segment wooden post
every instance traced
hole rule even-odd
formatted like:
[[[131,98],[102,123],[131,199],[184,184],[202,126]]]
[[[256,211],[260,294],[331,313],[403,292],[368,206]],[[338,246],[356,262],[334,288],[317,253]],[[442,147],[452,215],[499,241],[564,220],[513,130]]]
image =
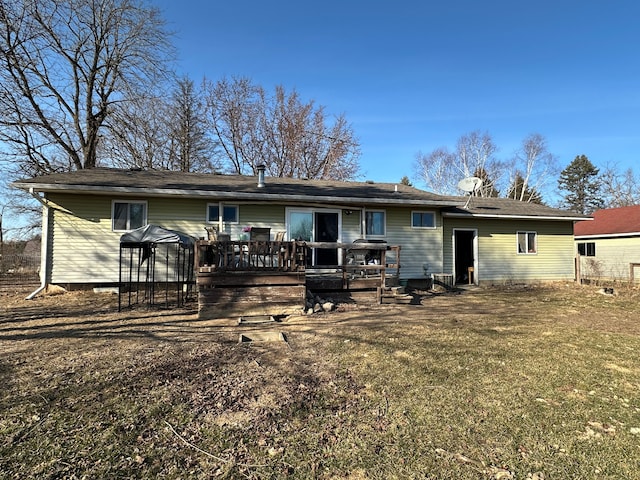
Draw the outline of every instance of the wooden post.
[[[635,282],[635,271],[634,273],[635,267],[640,267],[640,263],[630,263],[630,271],[629,278],[630,284],[636,283]]]

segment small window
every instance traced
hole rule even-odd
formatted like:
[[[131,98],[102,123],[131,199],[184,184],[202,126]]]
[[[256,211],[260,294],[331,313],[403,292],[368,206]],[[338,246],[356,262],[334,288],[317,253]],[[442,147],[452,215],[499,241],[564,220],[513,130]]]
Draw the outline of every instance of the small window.
[[[427,212],[413,211],[412,214],[412,228],[435,228],[435,212]]]
[[[537,254],[537,232],[517,232],[518,252],[520,254]]]
[[[583,243],[578,243],[578,252],[581,256],[594,257],[596,256],[595,249],[595,242],[587,242]]]
[[[224,223],[238,223],[238,205],[223,205],[223,219],[222,219]],[[219,204],[207,204],[207,223],[217,223],[219,220]]]
[[[128,231],[136,229],[146,225],[147,223],[147,202],[120,201],[114,201],[112,205],[112,231]]]
[[[367,236],[384,236],[386,231],[386,220],[384,211],[365,211],[365,232]]]

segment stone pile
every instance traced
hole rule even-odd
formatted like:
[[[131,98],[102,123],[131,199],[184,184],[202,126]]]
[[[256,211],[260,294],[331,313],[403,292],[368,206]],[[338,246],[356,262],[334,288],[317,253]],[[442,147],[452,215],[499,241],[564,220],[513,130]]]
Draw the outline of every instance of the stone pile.
[[[330,299],[321,297],[308,290],[306,297],[305,308],[304,310],[307,315],[310,315],[316,313],[330,312],[335,310],[336,306],[335,302]]]

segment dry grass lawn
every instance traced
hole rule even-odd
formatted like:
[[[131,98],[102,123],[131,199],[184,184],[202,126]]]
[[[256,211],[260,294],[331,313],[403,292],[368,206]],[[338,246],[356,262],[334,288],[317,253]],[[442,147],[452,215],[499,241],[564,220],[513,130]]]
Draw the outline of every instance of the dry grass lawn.
[[[413,479],[640,479],[640,291],[620,288],[614,296],[599,294],[596,288],[562,284],[532,288],[475,289],[458,294],[422,295],[419,305],[350,307],[328,314],[287,318],[278,324],[238,326],[235,321],[199,321],[192,310],[117,312],[116,296],[76,292],[24,301],[22,295],[0,295],[0,478],[64,478]],[[287,342],[238,343],[240,332],[257,338],[266,331],[284,332]]]

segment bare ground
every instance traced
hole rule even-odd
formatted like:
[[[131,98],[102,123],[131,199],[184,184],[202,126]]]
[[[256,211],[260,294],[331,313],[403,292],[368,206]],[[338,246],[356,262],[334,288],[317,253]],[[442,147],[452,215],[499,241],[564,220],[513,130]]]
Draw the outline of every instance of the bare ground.
[[[411,351],[393,347],[401,336],[424,335],[430,331],[466,329],[490,337],[510,332],[519,334],[535,328],[536,335],[554,335],[554,329],[592,331],[604,336],[619,334],[640,336],[637,290],[627,289],[613,296],[599,294],[598,289],[561,285],[550,288],[475,289],[456,294],[416,293],[416,305],[363,306],[345,305],[335,312],[308,316],[290,316],[275,324],[239,326],[236,319],[198,320],[194,306],[177,310],[118,310],[115,295],[77,292],[40,296],[28,302],[22,294],[0,295],[0,406],[0,431],[7,433],[0,450],[0,474],[10,478],[40,477],[47,478],[116,477],[279,478],[283,476],[329,478],[382,478],[348,466],[351,474],[337,475],[346,466],[333,466],[318,453],[296,465],[284,458],[294,432],[299,435],[320,411],[332,411],[338,416],[363,409],[360,398],[371,396],[371,388],[342,360],[350,345],[368,345],[371,351],[381,348],[396,360],[411,361]],[[312,435],[318,452],[340,443],[346,425],[330,423],[325,430]],[[282,331],[287,341],[239,343],[239,336]],[[482,476],[475,477],[478,468],[462,478],[516,478],[508,468],[486,467]],[[381,412],[372,416],[371,431],[386,432],[393,425]],[[610,369],[630,369],[629,365],[611,362]],[[364,353],[364,362],[376,363]],[[441,458],[445,449],[434,449]]]

